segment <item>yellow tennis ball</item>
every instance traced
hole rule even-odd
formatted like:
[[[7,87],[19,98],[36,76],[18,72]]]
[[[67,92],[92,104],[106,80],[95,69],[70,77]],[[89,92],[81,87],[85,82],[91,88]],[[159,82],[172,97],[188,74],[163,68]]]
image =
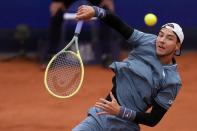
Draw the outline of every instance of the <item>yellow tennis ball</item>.
[[[154,26],[157,22],[157,16],[156,15],[152,13],[149,13],[145,15],[144,20],[145,24],[148,26]]]

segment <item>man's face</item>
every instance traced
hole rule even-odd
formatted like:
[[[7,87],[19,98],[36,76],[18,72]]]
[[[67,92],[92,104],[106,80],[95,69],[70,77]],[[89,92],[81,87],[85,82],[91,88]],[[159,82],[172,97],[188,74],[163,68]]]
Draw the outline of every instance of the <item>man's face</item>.
[[[156,40],[156,52],[158,56],[166,56],[174,54],[176,50],[178,50],[180,47],[180,43],[179,43],[176,35],[175,34],[172,30],[166,28],[162,28],[160,31]]]

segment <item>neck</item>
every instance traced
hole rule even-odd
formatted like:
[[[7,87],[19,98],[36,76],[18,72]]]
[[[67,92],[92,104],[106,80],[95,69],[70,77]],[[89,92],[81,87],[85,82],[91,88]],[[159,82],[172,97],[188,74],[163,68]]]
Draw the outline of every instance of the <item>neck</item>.
[[[160,61],[162,64],[162,65],[166,65],[173,64],[172,60],[173,56],[174,55],[169,55],[165,56],[158,56]]]

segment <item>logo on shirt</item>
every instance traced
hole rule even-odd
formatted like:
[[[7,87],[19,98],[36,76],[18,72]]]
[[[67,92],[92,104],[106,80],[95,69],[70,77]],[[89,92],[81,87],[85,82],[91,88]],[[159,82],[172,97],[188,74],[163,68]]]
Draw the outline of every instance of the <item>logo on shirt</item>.
[[[162,74],[165,79],[165,75],[166,75],[164,71],[164,69],[162,73]]]
[[[168,104],[172,105],[173,104],[173,100],[169,100],[168,103]]]

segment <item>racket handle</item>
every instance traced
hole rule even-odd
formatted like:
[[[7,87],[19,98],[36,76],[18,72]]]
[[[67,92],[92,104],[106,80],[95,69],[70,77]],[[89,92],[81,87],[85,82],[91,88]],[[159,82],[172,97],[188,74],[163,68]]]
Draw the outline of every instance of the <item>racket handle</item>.
[[[78,21],[75,31],[75,35],[76,35],[80,34],[83,23],[83,21]]]

